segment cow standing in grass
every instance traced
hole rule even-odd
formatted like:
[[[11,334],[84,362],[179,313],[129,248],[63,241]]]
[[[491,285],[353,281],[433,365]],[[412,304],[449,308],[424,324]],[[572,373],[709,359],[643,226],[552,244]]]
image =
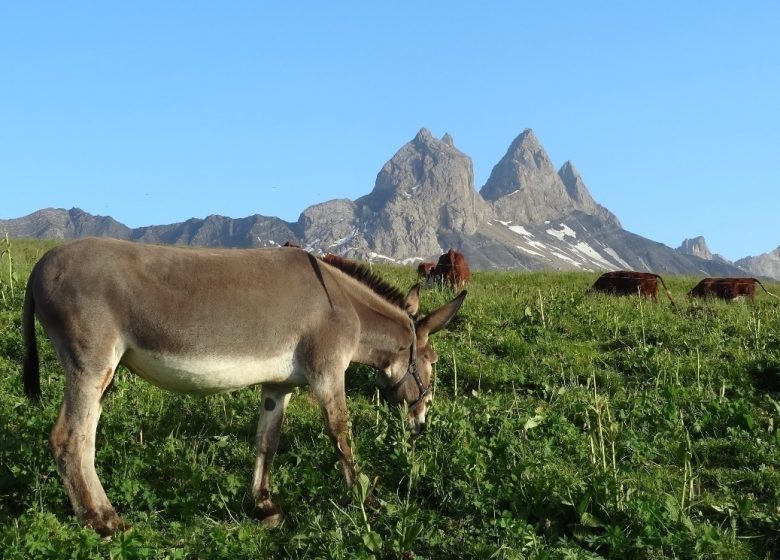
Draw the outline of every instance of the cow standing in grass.
[[[470,278],[470,271],[465,256],[457,251],[451,249],[441,255],[431,275],[432,278],[448,284],[454,290],[460,289],[466,285]]]
[[[662,278],[658,275],[653,273],[630,271],[613,271],[602,274],[588,291],[588,293],[603,293],[612,295],[623,296],[638,295],[657,302],[658,282],[660,280],[672,305],[674,305],[674,301]]]
[[[417,271],[418,279],[426,282],[430,281],[433,272],[436,266],[436,264],[432,262],[422,262],[418,264]]]
[[[775,295],[767,291],[763,285],[758,279],[752,278],[704,278],[693,288],[687,294],[688,297],[710,298],[717,298],[732,301],[740,297],[747,297],[751,303],[754,302],[756,284],[760,285],[765,292],[776,299],[780,299]]]

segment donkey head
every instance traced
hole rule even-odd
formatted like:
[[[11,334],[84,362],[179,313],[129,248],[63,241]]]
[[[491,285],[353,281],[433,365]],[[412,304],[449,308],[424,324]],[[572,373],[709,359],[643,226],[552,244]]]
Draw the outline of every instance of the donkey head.
[[[401,348],[389,366],[383,372],[389,382],[380,383],[385,399],[394,404],[406,403],[409,411],[407,420],[413,434],[423,433],[425,426],[426,411],[432,400],[432,395],[430,390],[432,366],[439,358],[429,342],[429,337],[445,327],[457,313],[467,294],[465,290],[451,301],[422,318],[416,320],[412,319],[410,326],[414,331],[413,343],[409,346]],[[406,295],[406,309],[411,318],[415,316],[419,308],[419,284]]]

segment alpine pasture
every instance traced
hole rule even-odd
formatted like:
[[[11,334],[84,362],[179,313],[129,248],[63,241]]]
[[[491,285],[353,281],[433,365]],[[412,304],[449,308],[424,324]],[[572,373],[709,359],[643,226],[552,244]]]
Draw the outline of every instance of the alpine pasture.
[[[280,528],[269,532],[253,519],[249,489],[260,400],[257,387],[204,398],[166,393],[120,369],[107,396],[98,432],[97,468],[110,499],[133,528],[108,540],[76,522],[47,441],[63,394],[63,375],[53,351],[39,328],[43,396],[39,405],[26,400],[21,387],[21,308],[29,269],[51,243],[4,239],[0,251],[0,558],[707,558],[762,559],[780,555],[780,304],[762,293],[754,303],[688,300],[683,296],[699,279],[665,276],[678,307],[642,299],[584,295],[597,273],[515,272],[473,272],[466,302],[447,330],[436,336],[435,396],[425,435],[412,439],[400,412],[379,402],[371,369],[352,364],[347,380],[353,446],[361,474],[348,502],[337,460],[315,404],[304,388],[295,392],[285,419],[280,450],[274,461],[271,486],[287,517]],[[405,290],[416,281],[416,269],[375,265],[385,279]],[[422,291],[422,312],[441,306],[453,296],[449,290],[433,287]],[[780,294],[779,284],[766,284],[768,290]]]

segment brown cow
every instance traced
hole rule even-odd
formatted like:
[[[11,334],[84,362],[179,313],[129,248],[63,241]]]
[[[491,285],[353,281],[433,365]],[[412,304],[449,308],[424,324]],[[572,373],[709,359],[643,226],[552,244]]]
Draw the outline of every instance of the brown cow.
[[[613,271],[602,274],[588,291],[588,293],[598,292],[621,296],[635,295],[639,295],[657,302],[657,294],[658,288],[657,281],[660,280],[672,305],[676,305],[662,278],[659,275],[652,273],[629,271]]]
[[[470,280],[470,271],[464,255],[450,248],[448,252],[441,255],[434,269],[431,274],[431,278],[435,279],[439,279],[444,283],[448,283],[453,290],[462,288]]]
[[[301,249],[302,247],[288,240],[281,246],[283,247],[296,248]]]
[[[427,281],[431,279],[431,276],[436,266],[436,264],[432,262],[422,262],[418,264],[417,273],[418,271],[418,278]]]
[[[711,298],[715,297],[727,300],[732,301],[741,296],[747,297],[751,303],[754,302],[756,284],[760,285],[763,290],[771,296],[780,299],[775,295],[767,291],[761,282],[754,278],[704,278],[692,289],[688,292],[687,296],[692,297]]]

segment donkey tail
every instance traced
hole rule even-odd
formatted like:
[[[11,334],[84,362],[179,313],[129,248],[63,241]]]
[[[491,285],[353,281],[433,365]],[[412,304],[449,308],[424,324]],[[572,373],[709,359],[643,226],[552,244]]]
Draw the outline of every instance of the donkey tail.
[[[25,296],[22,319],[22,325],[24,345],[25,351],[23,363],[23,384],[26,395],[33,400],[39,400],[41,395],[39,361],[35,325],[35,305],[33,295],[33,282],[35,275],[35,269],[33,269],[28,281]]]
[[[758,283],[765,292],[769,295],[777,299],[780,299],[777,295],[773,294],[767,290],[766,289],[763,285],[758,279],[754,279],[756,283]]]
[[[656,274],[655,276],[660,280],[667,295],[671,303],[671,305],[676,307],[676,304],[672,297],[670,292],[667,287],[662,277],[661,276]]]

